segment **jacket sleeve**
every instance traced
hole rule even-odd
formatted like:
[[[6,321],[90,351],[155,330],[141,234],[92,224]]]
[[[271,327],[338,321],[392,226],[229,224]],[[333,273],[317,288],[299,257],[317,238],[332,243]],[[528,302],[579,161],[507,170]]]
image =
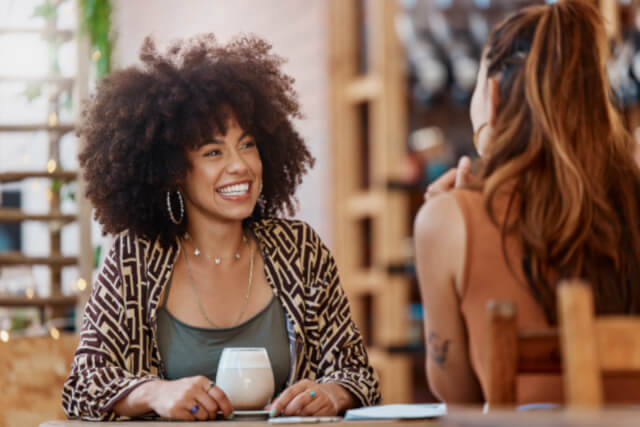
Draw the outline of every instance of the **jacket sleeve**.
[[[362,337],[352,318],[348,300],[340,283],[336,262],[328,249],[316,235],[317,240],[315,266],[311,269],[316,271],[312,279],[315,283],[318,305],[318,328],[317,332],[319,347],[317,354],[319,358],[318,369],[318,382],[332,382],[340,384],[354,396],[361,406],[368,406],[380,403],[381,398],[378,378],[368,359]]]
[[[95,283],[89,300],[85,308],[79,344],[75,354],[70,374],[65,382],[62,395],[62,405],[67,417],[91,420],[114,420],[126,418],[118,416],[112,409],[115,404],[138,386],[157,377],[152,375],[131,372],[127,364],[132,347],[141,347],[132,343],[132,335],[140,332],[135,325],[129,325],[127,321],[120,257],[121,236],[118,236],[104,261]]]

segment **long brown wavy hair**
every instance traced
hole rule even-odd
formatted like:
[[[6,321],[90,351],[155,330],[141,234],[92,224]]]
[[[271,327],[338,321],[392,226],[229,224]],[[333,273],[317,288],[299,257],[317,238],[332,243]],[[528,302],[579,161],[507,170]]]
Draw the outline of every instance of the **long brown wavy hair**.
[[[602,19],[597,9],[584,0],[562,0],[554,4],[525,8],[498,24],[490,35],[485,52],[489,77],[498,78],[500,90],[499,104],[489,146],[479,171],[484,185],[485,204],[492,220],[501,227],[503,237],[514,231],[523,238],[524,250],[523,269],[533,293],[544,308],[550,322],[555,324],[555,284],[550,278],[583,278],[592,285],[597,313],[636,313],[640,311],[640,171],[632,158],[635,144],[613,103],[605,69],[608,47]],[[499,220],[495,204],[498,195],[510,187],[514,189],[509,198],[507,219]]]

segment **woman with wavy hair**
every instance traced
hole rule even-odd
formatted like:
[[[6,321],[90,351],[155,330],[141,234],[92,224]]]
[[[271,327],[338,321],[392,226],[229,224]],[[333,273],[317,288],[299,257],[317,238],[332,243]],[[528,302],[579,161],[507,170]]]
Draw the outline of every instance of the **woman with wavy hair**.
[[[491,299],[512,300],[518,307],[518,328],[541,328],[556,324],[555,286],[561,278],[583,278],[592,285],[597,313],[640,313],[640,172],[633,159],[634,143],[614,106],[605,71],[607,41],[599,12],[586,1],[571,0],[526,8],[505,19],[493,29],[485,48],[470,109],[476,147],[481,156],[479,169],[473,176],[473,185],[464,185],[468,158],[429,190],[426,202],[415,219],[416,258],[425,314],[428,382],[439,397],[448,402],[481,402],[487,391],[486,340],[486,303]],[[518,379],[519,402],[563,401],[561,378],[535,376]],[[605,383],[610,400],[640,402],[640,389],[622,381]],[[451,191],[440,191],[452,186],[457,174],[457,187]]]
[[[224,347],[265,347],[273,370],[277,397],[270,407],[271,415],[336,415],[351,407],[376,404],[380,398],[378,380],[368,361],[361,335],[352,320],[333,257],[312,228],[300,221],[281,219],[282,214],[293,214],[296,188],[314,160],[291,122],[301,114],[291,78],[281,72],[282,59],[272,54],[270,45],[257,37],[241,37],[223,46],[210,34],[175,43],[162,55],[148,38],[141,51],[142,64],[107,75],[86,108],[81,134],[87,142],[79,157],[87,185],[86,193],[105,232],[116,234],[115,242],[100,270],[84,314],[79,346],[63,392],[63,407],[69,417],[104,421],[146,415],[185,420],[215,419],[219,412],[232,419],[234,408],[223,390],[214,383],[218,362]]]

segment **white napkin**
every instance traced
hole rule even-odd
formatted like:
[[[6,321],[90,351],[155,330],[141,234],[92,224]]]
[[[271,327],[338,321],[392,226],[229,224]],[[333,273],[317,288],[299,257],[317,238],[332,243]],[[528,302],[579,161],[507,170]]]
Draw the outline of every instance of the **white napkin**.
[[[439,417],[446,414],[446,405],[443,403],[436,403],[434,404],[395,404],[365,407],[348,410],[345,415],[345,420],[371,420],[378,419],[382,420],[389,419],[418,419]]]

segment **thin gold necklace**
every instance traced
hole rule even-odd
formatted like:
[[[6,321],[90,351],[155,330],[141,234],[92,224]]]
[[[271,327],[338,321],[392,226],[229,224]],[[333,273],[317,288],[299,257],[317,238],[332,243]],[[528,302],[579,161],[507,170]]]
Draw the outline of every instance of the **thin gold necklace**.
[[[211,326],[215,328],[222,328],[209,319],[201,303],[201,299],[197,290],[190,267],[188,256],[181,239],[179,240],[184,253],[187,271],[191,287],[194,293],[200,311],[202,315]],[[235,325],[239,323],[247,309],[249,297],[252,285],[254,262],[254,253],[255,249],[253,245],[251,245],[250,258],[250,264],[247,291],[244,300],[242,310],[233,325]]]
[[[189,240],[194,249],[193,253],[197,258],[200,254],[204,254],[207,259],[217,265],[221,264],[222,260],[227,258],[224,257],[212,257],[208,254],[202,251],[196,246],[195,242],[189,233],[185,233],[184,238],[185,240]],[[239,247],[238,250],[232,257],[227,257],[232,259],[239,260],[241,257],[241,247]],[[242,243],[248,243],[247,238],[243,231],[242,238]]]

